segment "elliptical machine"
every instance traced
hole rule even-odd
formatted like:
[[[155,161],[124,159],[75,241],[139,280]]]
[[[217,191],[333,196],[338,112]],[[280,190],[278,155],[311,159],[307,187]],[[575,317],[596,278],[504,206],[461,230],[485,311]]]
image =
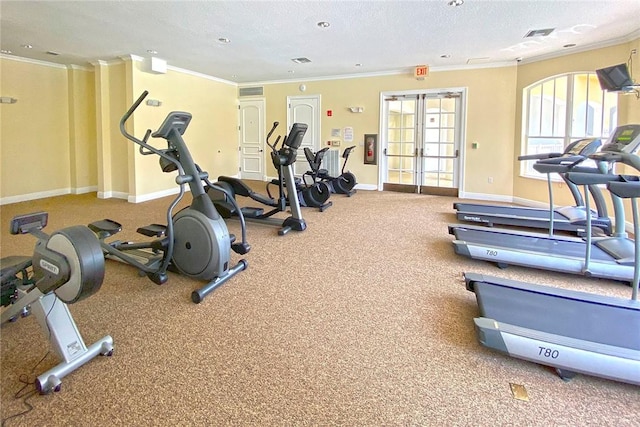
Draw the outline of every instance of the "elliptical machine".
[[[63,362],[38,376],[35,382],[38,393],[60,392],[62,378],[98,355],[112,356],[113,352],[113,339],[109,334],[87,347],[82,338],[67,305],[80,301],[96,293],[101,287],[104,276],[104,259],[100,245],[94,234],[86,226],[71,226],[48,235],[41,230],[47,225],[48,215],[45,211],[13,217],[10,230],[11,234],[31,234],[38,239],[32,256],[10,256],[0,260],[2,297],[1,304],[7,308],[2,311],[1,323],[10,322],[29,315],[33,311],[51,345]]]
[[[266,138],[266,143],[271,149],[271,158],[280,178],[278,182],[278,199],[272,197],[271,193],[265,196],[255,192],[240,179],[226,176],[220,176],[215,184],[206,189],[218,212],[225,218],[245,217],[246,221],[271,225],[279,228],[278,235],[284,235],[291,231],[305,231],[306,223],[302,216],[298,191],[289,191],[296,188],[292,164],[296,161],[297,151],[307,130],[307,125],[302,123],[294,123],[288,135],[284,139],[280,149],[275,148],[280,140],[280,135],[272,145],[268,140],[280,123],[274,122],[273,126]],[[236,196],[248,197],[262,204],[274,208],[266,212],[263,208],[255,207],[245,207],[239,208],[235,200]],[[286,210],[287,205],[291,207],[291,215],[283,220],[270,217]]]
[[[305,172],[304,176],[311,176],[314,183],[317,181],[324,182],[327,184],[331,193],[347,195],[349,197],[357,192],[354,188],[357,184],[356,179],[354,174],[348,171],[344,171],[350,154],[355,146],[345,148],[342,156],[344,160],[342,165],[341,174],[337,177],[330,176],[327,169],[321,169],[322,161],[329,147],[325,147],[314,154],[312,150],[307,147],[304,148],[304,152],[311,169],[310,171]]]
[[[317,208],[321,213],[333,205],[329,200],[331,193],[328,184],[315,180],[311,183],[307,182],[303,174],[303,178],[294,177],[295,186],[295,190],[298,196],[299,202],[302,207],[308,207]],[[270,189],[270,186],[275,185],[279,187],[282,182],[282,169],[278,167],[278,179],[273,179],[267,183],[266,190],[269,197],[272,197]],[[278,122],[274,122],[274,125],[269,135],[273,132],[278,125]],[[272,149],[276,151],[276,146],[279,140],[279,136]],[[267,144],[271,146],[268,141],[267,136]]]
[[[193,160],[186,144],[182,137],[192,117],[188,112],[171,112],[156,132],[147,131],[142,141],[126,131],[125,123],[147,95],[146,90],[120,120],[120,130],[125,137],[140,146],[139,150],[142,155],[160,155],[160,166],[164,172],[179,171],[175,181],[179,186],[179,193],[167,210],[167,225],[155,224],[139,228],[136,232],[155,239],[149,242],[137,243],[116,241],[106,242],[107,238],[121,231],[121,224],[109,219],[93,222],[89,226],[99,237],[105,256],[125,262],[135,267],[157,284],[164,284],[168,279],[167,271],[175,271],[192,278],[207,281],[206,285],[192,292],[191,298],[194,303],[200,303],[204,297],[238,273],[246,269],[249,264],[243,258],[234,266],[230,268],[230,249],[241,255],[249,252],[250,247],[246,240],[246,231],[243,217],[241,215],[242,241],[235,243],[235,236],[230,235],[224,221],[205,192],[203,180],[210,186],[215,186],[208,181],[208,174],[200,170]],[[193,199],[191,205],[173,215],[173,210],[185,193],[185,184],[189,185]],[[149,136],[165,139],[168,143],[168,149],[159,149],[147,143]]]

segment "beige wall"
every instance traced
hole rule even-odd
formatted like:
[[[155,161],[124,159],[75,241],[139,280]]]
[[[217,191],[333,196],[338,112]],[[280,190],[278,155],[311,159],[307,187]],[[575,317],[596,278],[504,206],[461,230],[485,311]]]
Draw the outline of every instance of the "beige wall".
[[[161,107],[152,107],[143,103],[134,114],[134,135],[141,139],[147,129],[157,130],[170,111],[186,111],[192,114],[191,123],[183,136],[195,162],[215,180],[219,175],[234,175],[238,173],[238,139],[237,135],[238,115],[237,87],[233,84],[182,72],[169,70],[166,74],[155,74],[144,72],[144,62],[132,61],[131,97],[126,101],[127,109],[144,90],[150,91],[147,99],[156,99],[162,102]],[[141,156],[136,149],[128,154],[134,156],[135,178],[135,191],[130,195],[142,195],[176,188],[175,174],[163,174],[159,166],[157,156]],[[160,148],[166,148],[166,140],[150,138],[150,142]],[[122,117],[123,109],[118,116]]]
[[[131,130],[141,138],[147,128],[156,129],[170,110],[185,110],[193,113],[193,120],[184,137],[197,163],[215,179],[219,175],[236,175],[238,164],[238,139],[237,86],[231,83],[171,68],[166,74],[146,73],[142,62],[133,60],[95,64],[93,71],[4,58],[0,59],[2,95],[19,98],[18,104],[1,104],[1,199],[27,199],[29,194],[43,196],[96,188],[107,196],[138,198],[175,190],[174,175],[160,173],[157,156],[141,156],[135,147],[120,134],[119,121],[123,113],[144,89],[149,90],[149,98],[162,100],[161,108],[142,105],[135,115]],[[356,149],[349,161],[349,167],[360,183],[377,185],[378,167],[364,164],[362,140],[364,133],[379,133],[381,92],[450,88],[467,88],[465,143],[466,160],[463,189],[467,195],[547,202],[547,192],[545,182],[519,176],[522,92],[523,88],[543,78],[572,71],[586,71],[626,61],[632,48],[640,49],[640,39],[629,43],[518,66],[432,72],[424,81],[418,81],[411,75],[399,75],[315,81],[265,84],[266,123],[287,121],[286,96],[321,95],[321,139],[329,140],[331,128],[354,127]],[[640,122],[640,102],[634,96],[619,96],[619,124]],[[363,114],[350,113],[347,106],[364,106]],[[570,203],[569,198],[558,191],[558,204]],[[265,152],[268,175],[276,175]],[[640,67],[635,67],[634,79],[639,80]],[[301,83],[306,85],[305,93],[298,90]],[[331,118],[324,113],[330,109],[334,112]],[[471,149],[472,142],[477,142],[479,148]],[[488,182],[488,176],[494,177],[493,185]]]
[[[570,72],[592,72],[597,69],[621,63],[626,62],[632,48],[638,48],[640,39],[633,42],[620,44],[615,46],[573,54],[538,62],[518,66],[516,94],[516,122],[515,155],[513,159],[514,177],[513,197],[545,203],[548,201],[548,192],[545,178],[539,180],[519,176],[520,166],[517,160],[522,142],[522,110],[523,90],[532,84],[548,77]],[[634,96],[626,95],[619,95],[618,101],[619,103],[618,124],[640,123],[640,102]],[[554,197],[556,204],[561,205],[573,204],[573,199],[564,184],[554,184]],[[640,81],[637,66],[634,75],[636,81]]]
[[[33,195],[34,193],[59,194],[69,192],[71,180],[68,91],[67,68],[57,67],[0,58],[2,96],[11,96],[19,101],[14,104],[0,104],[1,123],[0,128],[1,141],[0,146],[1,192],[0,197],[5,198]]]
[[[331,138],[331,128],[353,127],[356,147],[348,164],[348,169],[356,175],[359,184],[378,185],[378,166],[364,165],[363,135],[369,133],[378,134],[380,119],[380,92],[456,88],[467,88],[467,102],[465,191],[473,193],[489,193],[510,196],[512,189],[512,168],[515,109],[513,100],[515,96],[516,66],[509,67],[433,72],[424,81],[417,81],[412,74],[289,83],[265,84],[264,91],[267,102],[267,125],[276,120],[286,124],[287,116],[286,96],[321,95],[321,140],[325,142]],[[355,114],[347,110],[349,106],[364,106],[364,113]],[[471,151],[470,144],[475,141],[479,143],[479,149]],[[299,90],[300,83],[307,85],[304,93]],[[488,184],[489,175],[494,176],[494,184]],[[276,174],[269,161],[269,174]],[[332,110],[332,117],[326,115],[326,110]]]
[[[97,187],[97,154],[95,118],[95,101],[94,74],[93,70],[72,67],[68,70],[69,124],[70,167],[71,185],[72,192],[86,192]]]

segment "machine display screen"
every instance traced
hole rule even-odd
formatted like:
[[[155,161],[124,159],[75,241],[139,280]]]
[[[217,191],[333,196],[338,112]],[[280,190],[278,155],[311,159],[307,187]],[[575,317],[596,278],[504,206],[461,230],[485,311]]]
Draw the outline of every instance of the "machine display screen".
[[[602,147],[602,151],[614,151],[631,153],[636,151],[640,145],[640,125],[633,124],[631,125],[624,125],[617,128],[604,147]]]

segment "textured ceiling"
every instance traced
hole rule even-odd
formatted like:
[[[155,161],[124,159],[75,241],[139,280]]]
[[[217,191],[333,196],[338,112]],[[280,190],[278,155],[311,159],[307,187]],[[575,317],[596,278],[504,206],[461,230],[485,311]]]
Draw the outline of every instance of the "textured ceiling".
[[[86,65],[95,60],[109,61],[125,55],[154,56],[164,59],[172,66],[239,83],[322,78],[337,76],[411,71],[415,65],[427,64],[434,68],[464,67],[471,64],[497,64],[512,62],[517,58],[527,60],[629,40],[640,35],[640,0],[578,1],[563,0],[505,1],[467,0],[459,7],[449,5],[449,0],[397,1],[81,1],[2,1],[0,5],[0,47],[16,56],[64,64]],[[548,37],[523,38],[530,30],[555,28]],[[311,63],[295,64],[291,58],[308,57]],[[318,28],[318,21],[330,22],[329,28]],[[219,43],[218,38],[230,39],[228,44]],[[576,44],[571,48],[562,47],[568,44]],[[58,53],[55,57],[46,51]]]

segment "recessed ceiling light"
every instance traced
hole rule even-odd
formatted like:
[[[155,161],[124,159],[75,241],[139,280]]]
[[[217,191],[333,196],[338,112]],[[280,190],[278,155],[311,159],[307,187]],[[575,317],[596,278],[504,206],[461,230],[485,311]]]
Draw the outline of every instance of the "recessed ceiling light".
[[[454,6],[458,7],[463,5],[464,4],[464,0],[450,0],[447,5]]]
[[[567,48],[571,48],[576,46],[576,44],[574,43],[569,43],[571,44],[566,44],[562,47]]]
[[[219,43],[225,44],[230,43],[231,40],[225,37],[221,37],[217,39]]]
[[[12,51],[10,50],[2,49],[1,51],[0,49],[0,53],[7,54],[12,54]]]
[[[292,74],[296,72],[293,70],[288,70],[288,73]]]
[[[360,63],[356,63],[355,65],[356,67],[360,67],[363,65]]]
[[[156,54],[159,52],[157,51],[152,49],[148,49],[147,52],[147,53],[152,54]]]
[[[443,54],[439,56],[441,57],[440,58],[446,59],[451,57],[451,55],[449,54]]]
[[[317,26],[321,28],[328,28],[330,25],[330,23],[325,21],[321,21],[317,23]]]
[[[33,47],[32,45],[28,44],[24,44],[20,46],[27,49],[32,49]]]
[[[54,56],[59,56],[59,53],[52,51],[47,51],[46,54]]]
[[[298,58],[293,58],[292,61],[299,64],[308,63],[312,62],[311,61],[311,60],[305,57],[300,57]]]

